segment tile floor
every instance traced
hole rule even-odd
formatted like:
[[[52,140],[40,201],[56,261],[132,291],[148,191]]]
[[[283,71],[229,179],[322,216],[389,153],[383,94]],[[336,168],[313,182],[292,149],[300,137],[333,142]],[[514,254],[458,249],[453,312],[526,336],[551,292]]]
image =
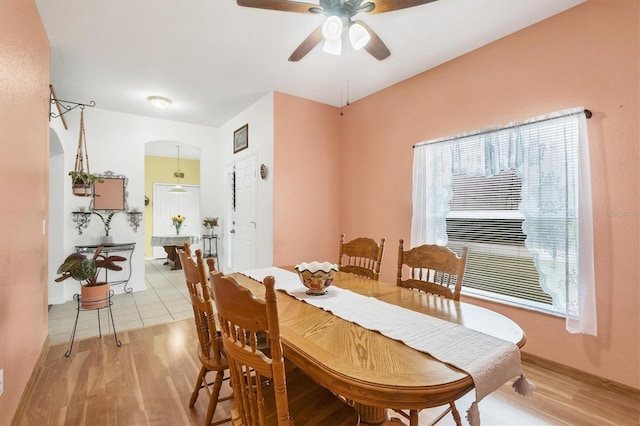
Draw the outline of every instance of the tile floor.
[[[184,275],[182,270],[171,271],[168,266],[163,265],[163,259],[145,261],[145,277],[147,290],[131,293],[120,294],[113,297],[112,310],[116,333],[122,330],[137,328],[175,321],[193,317],[193,312],[188,293],[184,280]],[[57,344],[70,341],[77,310],[77,304],[74,300],[65,303],[51,306],[48,318],[50,345]],[[108,321],[108,309],[101,309],[96,311],[80,311],[75,339],[77,340],[99,335],[98,316],[99,315],[103,335],[108,335],[113,333],[112,321]]]

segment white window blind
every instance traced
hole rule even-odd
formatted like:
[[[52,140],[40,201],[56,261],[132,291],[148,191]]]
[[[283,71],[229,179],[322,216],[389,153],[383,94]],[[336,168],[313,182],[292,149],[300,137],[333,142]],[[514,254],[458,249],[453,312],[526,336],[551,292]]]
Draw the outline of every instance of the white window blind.
[[[489,293],[508,302],[539,308],[552,310],[552,297],[542,290],[532,254],[525,247],[526,236],[522,230],[523,216],[518,209],[521,199],[521,191],[522,181],[513,169],[508,169],[490,177],[459,174],[452,176],[452,197],[449,203],[450,211],[446,219],[446,228],[449,248],[459,253],[464,245],[469,247],[463,287],[469,291],[475,290],[482,295]]]
[[[456,252],[463,243],[470,247],[468,268],[465,274],[465,286],[483,285],[482,291],[497,297],[512,297],[524,300],[532,306],[541,303],[566,316],[568,331],[596,334],[595,295],[593,265],[593,240],[588,145],[585,116],[582,109],[573,109],[477,132],[418,144],[414,151],[413,186],[412,247],[428,244],[450,245]],[[532,259],[542,294],[532,287],[525,288],[534,275],[528,257]]]

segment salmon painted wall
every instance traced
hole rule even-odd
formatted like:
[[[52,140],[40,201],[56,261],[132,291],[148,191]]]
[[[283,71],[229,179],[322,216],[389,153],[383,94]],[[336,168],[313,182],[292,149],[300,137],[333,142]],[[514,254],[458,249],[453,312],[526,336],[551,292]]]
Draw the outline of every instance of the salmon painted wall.
[[[274,165],[273,169],[274,189],[274,265],[292,265],[313,260],[337,262],[340,233],[339,222],[339,155],[341,142],[340,133],[341,117],[337,108],[282,93],[274,92]]]
[[[639,2],[632,0],[590,0],[585,3],[352,104],[345,113],[340,155],[342,181],[340,226],[350,235],[388,238],[380,278],[388,283],[395,280],[398,238],[410,239],[413,143],[507,123],[567,108],[583,106],[595,114],[588,122],[593,184],[598,323],[599,337],[568,334],[564,328],[564,319],[468,298],[463,299],[503,313],[522,326],[528,337],[524,351],[640,389],[639,310],[640,218],[639,179]]]
[[[0,369],[4,369],[4,393],[0,398],[0,425],[6,425],[10,423],[35,364],[47,339],[47,239],[43,222],[48,220],[49,115],[49,43],[34,0],[2,0],[0,5],[0,107],[0,179],[3,183],[1,195],[5,202],[0,210],[0,222],[2,226],[2,252],[0,256]]]

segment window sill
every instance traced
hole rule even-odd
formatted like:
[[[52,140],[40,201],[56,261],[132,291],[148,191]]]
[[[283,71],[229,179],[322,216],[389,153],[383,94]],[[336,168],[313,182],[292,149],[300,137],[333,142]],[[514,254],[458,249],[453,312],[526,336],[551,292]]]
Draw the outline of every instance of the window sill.
[[[468,289],[463,288],[461,295],[465,297],[481,300],[497,304],[504,305],[521,309],[548,315],[560,318],[567,318],[564,314],[553,310],[552,308],[542,304],[533,302],[529,304],[524,303],[515,298],[511,298],[508,296],[499,295],[481,291],[482,290]]]

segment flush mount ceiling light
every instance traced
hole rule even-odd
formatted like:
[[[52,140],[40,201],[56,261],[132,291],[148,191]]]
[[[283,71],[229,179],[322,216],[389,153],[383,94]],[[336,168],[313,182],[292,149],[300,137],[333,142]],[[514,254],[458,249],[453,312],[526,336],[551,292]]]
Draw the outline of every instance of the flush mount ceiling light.
[[[188,191],[180,185],[180,178],[184,178],[184,174],[185,173],[180,170],[180,150],[179,146],[177,146],[178,152],[178,168],[176,172],[174,172],[174,178],[175,176],[178,180],[177,184],[171,189],[168,192],[171,194],[186,194]]]
[[[147,98],[153,107],[154,107],[158,109],[164,109],[169,106],[172,102],[170,98],[159,96],[150,96]]]

